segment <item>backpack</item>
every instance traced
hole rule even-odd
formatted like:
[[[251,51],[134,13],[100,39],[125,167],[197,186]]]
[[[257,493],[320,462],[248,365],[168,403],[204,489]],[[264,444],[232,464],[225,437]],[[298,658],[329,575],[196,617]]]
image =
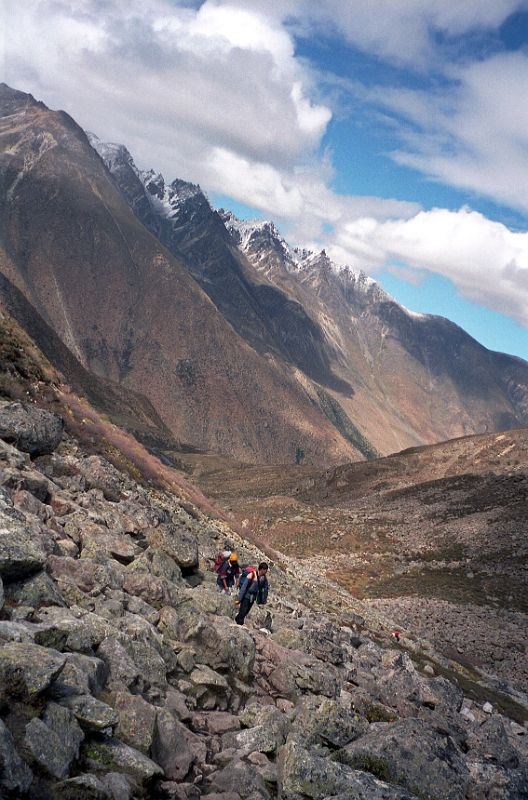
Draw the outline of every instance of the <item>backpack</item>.
[[[213,568],[216,573],[219,574],[222,568],[229,560],[229,555],[226,557],[224,551],[221,551],[217,556],[214,563]]]
[[[241,593],[243,597],[244,593],[245,595],[246,586],[248,582],[249,573],[254,571],[256,575],[258,573],[257,567],[253,566],[247,566],[242,569],[239,580],[239,598]]]

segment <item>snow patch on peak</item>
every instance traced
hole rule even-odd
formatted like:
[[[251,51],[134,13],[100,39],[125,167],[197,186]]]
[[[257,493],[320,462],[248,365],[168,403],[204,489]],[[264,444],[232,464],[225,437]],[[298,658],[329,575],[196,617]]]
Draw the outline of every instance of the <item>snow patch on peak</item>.
[[[180,179],[175,179],[171,184],[167,185],[161,172],[157,174],[152,170],[139,172],[139,176],[144,185],[153,206],[158,214],[168,219],[174,219],[179,215],[183,208],[194,202],[199,205],[209,202],[199,186]]]
[[[111,172],[124,164],[132,167],[137,174],[137,171],[130,153],[124,144],[103,142],[98,136],[91,132],[87,132],[87,136],[90,143],[103,160]]]

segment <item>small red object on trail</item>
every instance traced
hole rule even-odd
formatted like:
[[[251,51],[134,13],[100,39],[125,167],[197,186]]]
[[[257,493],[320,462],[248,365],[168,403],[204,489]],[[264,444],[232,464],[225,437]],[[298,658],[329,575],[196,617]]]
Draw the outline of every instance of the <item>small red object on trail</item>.
[[[394,630],[392,634],[392,635],[398,642],[400,639],[400,634],[399,630]]]

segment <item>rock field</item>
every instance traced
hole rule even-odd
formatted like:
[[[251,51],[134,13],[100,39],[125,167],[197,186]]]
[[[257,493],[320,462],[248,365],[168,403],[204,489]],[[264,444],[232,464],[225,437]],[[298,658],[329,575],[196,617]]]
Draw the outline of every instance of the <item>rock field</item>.
[[[511,715],[496,700],[497,687],[469,682],[421,636],[394,641],[374,610],[291,558],[270,568],[270,605],[253,609],[244,628],[234,624],[235,599],[217,593],[211,563],[227,537],[235,546],[242,563],[254,563],[265,556],[221,521],[207,516],[175,495],[137,482],[64,432],[59,418],[30,404],[0,402],[0,797],[51,800],[128,800],[138,798],[233,800],[413,800],[517,800],[528,796],[528,699],[504,684],[498,688],[511,700]],[[397,607],[412,620],[413,608]]]

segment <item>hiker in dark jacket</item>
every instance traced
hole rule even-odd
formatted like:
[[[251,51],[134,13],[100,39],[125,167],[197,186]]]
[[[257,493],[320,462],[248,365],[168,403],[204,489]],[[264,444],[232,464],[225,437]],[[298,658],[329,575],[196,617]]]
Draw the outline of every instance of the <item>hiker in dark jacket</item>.
[[[244,570],[241,578],[238,599],[239,609],[234,621],[239,625],[243,625],[246,617],[255,601],[259,605],[265,605],[267,601],[269,585],[267,580],[268,564],[263,562],[257,567],[249,567]]]

